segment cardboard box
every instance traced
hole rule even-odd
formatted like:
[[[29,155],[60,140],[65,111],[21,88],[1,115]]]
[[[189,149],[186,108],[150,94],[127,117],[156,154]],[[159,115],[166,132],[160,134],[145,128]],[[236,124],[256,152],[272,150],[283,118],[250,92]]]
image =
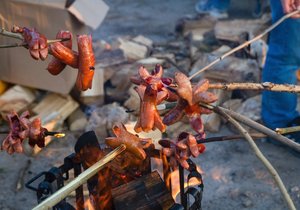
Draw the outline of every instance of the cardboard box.
[[[71,31],[74,36],[73,45],[75,49],[77,48],[76,35],[81,34],[91,33],[90,27],[95,30],[102,22],[108,10],[108,6],[101,0],[75,0],[70,4],[64,0],[0,0],[0,19],[1,27],[10,30],[13,25],[24,26],[32,28],[35,27],[40,32],[50,39],[54,39],[57,32],[62,29]],[[45,70],[52,56],[49,56],[46,61],[37,61],[31,58],[28,51],[23,48],[8,48],[6,49],[0,49],[0,80],[23,85],[40,89],[47,90],[63,94],[68,94],[76,82],[77,70],[68,66],[59,76],[53,76]],[[16,43],[20,41],[8,37],[0,36],[0,44]]]

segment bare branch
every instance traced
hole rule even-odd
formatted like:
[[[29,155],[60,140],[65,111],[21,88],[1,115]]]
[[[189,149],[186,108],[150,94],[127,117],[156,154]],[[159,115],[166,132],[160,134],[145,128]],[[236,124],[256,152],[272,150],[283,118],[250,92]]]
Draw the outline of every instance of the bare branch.
[[[0,45],[0,48],[8,48],[21,47],[25,47],[26,49],[27,45],[26,43],[13,43],[15,44]],[[53,43],[67,41],[71,39],[68,38],[65,38],[61,39],[57,39],[51,40],[47,40],[47,44],[51,44]]]
[[[276,84],[268,82],[264,82],[265,83],[221,83],[209,84],[209,88],[212,89],[234,90],[238,89],[245,90],[266,90],[278,92],[283,92],[300,93],[300,86],[296,85],[284,84]]]
[[[288,133],[299,132],[300,130],[300,126],[295,126],[291,127],[281,128],[276,128],[275,131],[279,134],[284,134]]]
[[[22,40],[23,40],[23,36],[21,34],[17,33],[10,32],[6,30],[3,28],[0,30],[0,35],[1,35],[17,39]]]
[[[300,152],[300,144],[297,143],[286,137],[281,135],[270,129],[246,117],[231,110],[218,106],[214,106],[202,103],[200,105],[208,109],[210,109],[216,112],[219,109],[228,114],[236,120],[260,132],[265,134],[271,138],[278,141],[283,144],[293,149],[298,152]]]

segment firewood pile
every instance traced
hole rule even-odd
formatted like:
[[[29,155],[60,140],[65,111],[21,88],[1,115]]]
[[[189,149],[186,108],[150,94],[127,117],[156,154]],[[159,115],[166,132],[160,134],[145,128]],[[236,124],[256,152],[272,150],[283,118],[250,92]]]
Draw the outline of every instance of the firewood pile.
[[[129,78],[134,75],[139,67],[143,66],[149,70],[155,68],[156,63],[162,65],[166,76],[173,77],[175,72],[179,71],[190,76],[219,56],[245,41],[262,29],[269,21],[268,16],[261,19],[253,20],[216,21],[208,18],[184,18],[178,21],[176,29],[177,37],[166,41],[156,43],[152,40],[141,35],[134,37],[121,37],[111,43],[99,40],[93,44],[95,54],[96,64],[103,73],[104,94],[96,98],[87,96],[79,97],[64,96],[53,93],[45,93],[41,91],[18,85],[13,86],[2,82],[2,92],[0,97],[1,105],[0,111],[3,116],[11,109],[19,112],[29,109],[33,114],[41,117],[44,125],[52,121],[50,129],[62,129],[62,125],[67,125],[70,131],[95,129],[100,138],[105,138],[114,122],[128,122],[136,120],[139,108],[139,97]],[[260,40],[251,44],[249,48],[241,50],[213,67],[200,76],[194,77],[193,82],[205,78],[212,82],[260,82],[260,75],[266,54],[267,46],[264,40]],[[260,97],[258,91],[232,91],[212,90],[218,97],[217,105],[224,105],[228,108],[233,108],[239,113],[248,113],[250,118],[256,121],[260,121]],[[206,130],[212,132],[218,132],[222,122],[219,116],[215,114],[203,116]],[[248,27],[230,27],[234,25],[242,25]],[[106,104],[114,105],[107,105],[107,109],[101,107]],[[84,105],[79,109],[79,103]]]

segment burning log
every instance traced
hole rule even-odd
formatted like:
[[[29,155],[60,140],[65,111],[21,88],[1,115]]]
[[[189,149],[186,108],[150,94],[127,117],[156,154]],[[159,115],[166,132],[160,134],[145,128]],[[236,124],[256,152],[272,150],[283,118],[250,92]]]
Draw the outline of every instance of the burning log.
[[[139,209],[143,210],[158,209],[170,209],[175,203],[170,193],[163,182],[157,171],[150,174],[139,179],[123,185],[119,187],[113,189],[113,199],[115,210],[126,210]]]
[[[126,146],[122,144],[114,150],[95,163],[95,164],[91,166],[70,182],[65,186],[61,188],[57,191],[50,197],[46,199],[33,209],[34,210],[50,209],[51,208],[61,201],[66,197],[73,191],[79,187],[88,180],[96,174],[107,164],[114,159],[126,149]]]

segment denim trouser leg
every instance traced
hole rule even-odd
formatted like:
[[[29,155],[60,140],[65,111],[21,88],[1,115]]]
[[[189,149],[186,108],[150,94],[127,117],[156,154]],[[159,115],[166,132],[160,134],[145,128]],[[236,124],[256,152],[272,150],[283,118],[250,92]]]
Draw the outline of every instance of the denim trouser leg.
[[[296,84],[296,70],[300,68],[300,19],[287,19],[270,33],[269,42],[269,50],[267,56],[266,64],[263,70],[263,82],[270,82],[282,84],[287,83],[292,84]],[[266,126],[267,126],[273,129],[277,127],[285,127],[287,123],[299,115],[296,110],[297,100],[297,95],[290,93],[284,93],[265,91],[262,96],[262,118]],[[277,21],[283,14],[281,4],[279,0],[271,0],[272,18],[273,22]]]

